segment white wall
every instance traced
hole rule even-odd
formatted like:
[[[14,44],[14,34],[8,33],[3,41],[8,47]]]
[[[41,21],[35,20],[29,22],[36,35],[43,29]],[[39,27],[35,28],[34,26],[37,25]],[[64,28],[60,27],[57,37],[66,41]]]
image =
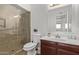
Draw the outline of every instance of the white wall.
[[[75,33],[79,33],[79,4],[73,4],[72,7],[72,31]]]
[[[41,34],[42,35],[47,35],[47,31],[48,23],[48,10],[47,5],[43,4],[35,4],[37,5],[34,4],[32,5],[31,6],[31,25],[32,35],[33,33],[33,29],[38,29],[38,30]]]
[[[65,13],[68,9],[69,15],[69,20],[71,18],[70,14],[71,16],[71,5],[66,5],[68,6],[64,6],[59,8],[53,9],[48,11],[48,32],[52,33],[55,32],[56,32],[56,17],[58,13],[62,12]]]
[[[53,11],[49,11],[48,14],[48,32],[50,32],[51,33],[56,31],[56,23],[55,14],[54,9]]]

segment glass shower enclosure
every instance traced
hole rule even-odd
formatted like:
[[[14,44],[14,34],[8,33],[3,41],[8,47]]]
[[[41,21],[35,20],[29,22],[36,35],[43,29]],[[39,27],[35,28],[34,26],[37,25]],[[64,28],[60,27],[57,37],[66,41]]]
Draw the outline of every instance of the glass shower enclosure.
[[[17,54],[25,54],[24,50],[23,52],[22,49],[23,45],[28,42],[30,41],[30,12],[25,10],[19,6],[18,5],[4,4],[0,4],[0,55],[4,55]],[[16,53],[17,51],[21,50],[20,52]]]

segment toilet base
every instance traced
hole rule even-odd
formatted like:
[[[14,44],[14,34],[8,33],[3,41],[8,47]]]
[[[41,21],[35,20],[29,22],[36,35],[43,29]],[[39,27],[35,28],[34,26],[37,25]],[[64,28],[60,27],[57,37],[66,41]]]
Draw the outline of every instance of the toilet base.
[[[34,49],[27,51],[27,55],[36,55],[36,52],[35,47]]]

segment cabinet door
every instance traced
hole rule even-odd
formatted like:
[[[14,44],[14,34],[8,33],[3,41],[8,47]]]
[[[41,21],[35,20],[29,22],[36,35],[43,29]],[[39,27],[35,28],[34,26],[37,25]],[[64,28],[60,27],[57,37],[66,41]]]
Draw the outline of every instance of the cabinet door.
[[[73,45],[61,43],[58,43],[58,48],[68,50],[68,51],[72,51],[78,53],[79,56],[79,45]]]
[[[45,45],[41,45],[41,55],[45,55],[46,53],[46,46]]]
[[[41,54],[44,55],[56,55],[56,48],[44,45],[42,45],[41,50]]]
[[[68,51],[64,49],[58,49],[57,54],[60,55],[76,55],[78,54],[72,51]]]

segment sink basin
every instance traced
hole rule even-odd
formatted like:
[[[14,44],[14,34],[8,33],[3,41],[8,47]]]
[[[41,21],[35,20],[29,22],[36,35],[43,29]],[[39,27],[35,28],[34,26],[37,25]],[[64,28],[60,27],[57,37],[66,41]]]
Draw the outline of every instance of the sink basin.
[[[54,36],[49,37],[52,39],[61,40],[67,40],[68,38],[67,37],[63,37],[57,38]]]

